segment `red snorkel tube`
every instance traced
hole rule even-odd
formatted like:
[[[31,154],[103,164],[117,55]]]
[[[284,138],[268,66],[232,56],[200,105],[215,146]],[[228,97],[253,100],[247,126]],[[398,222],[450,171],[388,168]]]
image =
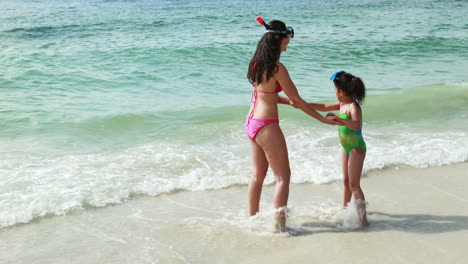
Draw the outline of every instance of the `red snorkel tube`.
[[[266,24],[262,17],[256,17],[256,19],[259,24],[264,26],[267,30],[271,28],[267,25],[269,24]]]

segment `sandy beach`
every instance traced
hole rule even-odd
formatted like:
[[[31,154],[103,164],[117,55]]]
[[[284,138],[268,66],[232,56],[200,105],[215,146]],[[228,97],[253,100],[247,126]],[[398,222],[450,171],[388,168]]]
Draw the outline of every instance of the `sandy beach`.
[[[468,241],[468,193],[464,190],[468,183],[468,163],[422,169],[408,168],[394,168],[368,172],[361,183],[369,201],[369,218],[371,226],[365,230],[355,231],[342,228],[332,221],[332,217],[340,207],[341,182],[323,185],[299,184],[291,185],[290,205],[289,234],[275,234],[270,210],[273,186],[266,186],[262,200],[262,213],[254,217],[246,217],[246,186],[237,186],[219,190],[199,192],[179,192],[153,197],[135,197],[123,204],[102,208],[93,208],[60,216],[51,216],[0,230],[0,263],[284,263],[288,262],[307,263],[466,263],[466,245]]]

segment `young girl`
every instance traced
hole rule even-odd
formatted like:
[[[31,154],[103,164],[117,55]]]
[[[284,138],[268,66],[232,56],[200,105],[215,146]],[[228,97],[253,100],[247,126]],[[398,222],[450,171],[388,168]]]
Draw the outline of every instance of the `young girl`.
[[[336,89],[336,95],[338,102],[327,104],[310,103],[310,105],[319,111],[330,111],[339,110],[339,117],[330,112],[327,116],[333,116],[335,120],[343,124],[338,129],[340,142],[343,148],[342,153],[342,166],[344,187],[343,200],[343,208],[345,208],[353,195],[356,202],[357,212],[362,225],[367,226],[366,204],[364,194],[360,186],[360,182],[363,165],[366,153],[366,145],[363,139],[361,131],[362,127],[362,116],[361,105],[365,97],[365,86],[360,78],[344,71],[340,71],[332,75],[330,78],[333,82]]]

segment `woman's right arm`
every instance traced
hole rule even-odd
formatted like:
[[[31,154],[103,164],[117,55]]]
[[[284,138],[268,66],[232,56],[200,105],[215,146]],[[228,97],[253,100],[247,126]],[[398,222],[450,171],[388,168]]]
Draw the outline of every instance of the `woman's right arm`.
[[[274,77],[278,82],[294,106],[300,109],[307,114],[315,118],[321,122],[329,124],[337,125],[341,123],[339,123],[330,118],[327,118],[321,115],[310,105],[301,98],[294,84],[289,75],[288,71],[282,63],[277,62],[278,70],[274,75]]]

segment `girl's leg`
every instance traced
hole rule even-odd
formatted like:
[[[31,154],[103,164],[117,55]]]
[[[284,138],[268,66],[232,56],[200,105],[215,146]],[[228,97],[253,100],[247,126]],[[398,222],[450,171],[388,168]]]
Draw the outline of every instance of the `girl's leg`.
[[[360,182],[363,165],[365,157],[365,151],[361,149],[356,148],[351,151],[349,158],[348,165],[349,187],[355,200],[365,200],[364,195],[360,186]]]
[[[259,206],[262,189],[264,180],[266,176],[268,168],[268,162],[266,158],[265,154],[263,150],[255,141],[251,140],[251,144],[253,167],[253,175],[249,184],[248,190],[249,210],[249,215],[252,216],[259,212]]]
[[[350,154],[349,161],[348,171],[349,175],[349,185],[353,196],[356,202],[357,210],[358,210],[358,214],[363,225],[368,226],[367,217],[365,199],[364,195],[360,186],[360,182],[365,155],[365,151],[361,149],[353,149]]]
[[[283,208],[287,206],[289,192],[290,174],[291,176],[286,142],[283,134],[278,124],[271,124],[262,129],[257,136],[256,141],[259,146],[261,146],[272,169],[275,176],[276,182],[273,205],[275,209],[279,209],[277,216],[277,229],[282,232],[285,231],[286,216]]]
[[[350,202],[352,194],[349,184],[348,165],[349,158],[342,149],[342,155],[341,153],[342,159],[342,163],[343,183],[343,207],[344,209],[349,202]]]

